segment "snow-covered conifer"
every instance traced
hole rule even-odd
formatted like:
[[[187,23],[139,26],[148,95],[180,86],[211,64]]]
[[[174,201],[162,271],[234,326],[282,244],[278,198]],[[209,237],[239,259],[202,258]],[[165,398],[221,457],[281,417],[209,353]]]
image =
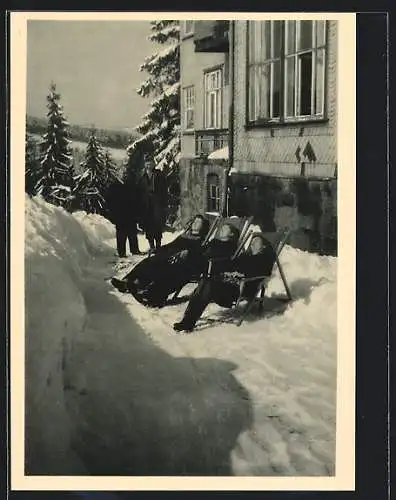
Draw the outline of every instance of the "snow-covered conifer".
[[[26,133],[25,136],[25,192],[31,196],[36,194],[35,187],[40,177],[41,173],[41,167],[37,151],[38,146],[30,134]]]
[[[108,188],[118,177],[117,167],[108,150],[104,151],[102,146],[95,136],[95,131],[93,130],[89,139],[86,150],[84,162],[81,165],[82,173],[74,177],[73,204],[74,207],[84,210],[89,213],[95,213],[104,214],[106,211],[106,193]]]
[[[34,190],[40,194],[49,202],[66,208],[69,206],[73,184],[73,162],[68,133],[68,128],[69,124],[64,116],[63,108],[59,101],[61,96],[56,90],[56,85],[51,82],[49,94],[47,96],[48,120],[47,131],[43,137],[43,153],[40,165],[40,175]]]
[[[179,56],[180,52],[179,37],[180,30],[179,21],[165,20],[151,21],[151,33],[148,39],[163,46],[162,50],[148,57],[140,67],[140,71],[148,73],[148,77],[136,91],[140,96],[153,98],[149,110],[143,117],[137,129],[142,136],[130,144],[127,149],[130,158],[127,169],[137,169],[141,163],[135,159],[137,151],[147,151],[152,152],[156,163],[156,168],[163,170],[167,177],[169,186],[178,181],[178,165],[180,154],[180,71]]]

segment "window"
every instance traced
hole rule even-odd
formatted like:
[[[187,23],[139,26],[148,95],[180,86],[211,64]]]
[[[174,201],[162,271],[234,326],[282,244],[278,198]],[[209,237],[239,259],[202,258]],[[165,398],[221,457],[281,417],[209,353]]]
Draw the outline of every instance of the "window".
[[[183,89],[183,116],[184,121],[183,125],[185,130],[194,129],[194,119],[195,97],[195,90],[194,86],[188,86]]]
[[[221,128],[222,110],[222,68],[204,74],[204,92],[205,96],[204,101],[204,128]]]
[[[324,112],[326,45],[326,21],[249,21],[248,35],[249,39],[248,74],[248,122],[276,122],[299,121],[306,119],[324,118]]]
[[[220,185],[219,176],[216,174],[209,174],[207,177],[208,196],[207,200],[208,212],[220,212]]]
[[[183,22],[183,27],[184,33],[185,35],[192,34],[194,31],[194,21],[192,20],[186,20],[184,21]]]

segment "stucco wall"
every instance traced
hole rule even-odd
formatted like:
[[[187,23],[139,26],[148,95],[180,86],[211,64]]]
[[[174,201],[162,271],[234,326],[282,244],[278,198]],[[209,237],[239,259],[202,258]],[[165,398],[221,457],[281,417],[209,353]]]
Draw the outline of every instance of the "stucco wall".
[[[228,128],[229,92],[228,73],[229,75],[228,59],[228,55],[221,53],[203,53],[194,51],[194,40],[193,35],[182,39],[180,53],[181,81],[181,88],[191,85],[195,85],[195,130],[204,129],[204,71],[222,65],[223,67],[223,76],[225,85],[223,90],[222,115],[222,128]],[[181,153],[182,157],[186,158],[195,156],[195,141],[193,133],[182,134],[181,143]],[[181,91],[182,105],[182,131],[184,127],[183,118],[183,90]]]

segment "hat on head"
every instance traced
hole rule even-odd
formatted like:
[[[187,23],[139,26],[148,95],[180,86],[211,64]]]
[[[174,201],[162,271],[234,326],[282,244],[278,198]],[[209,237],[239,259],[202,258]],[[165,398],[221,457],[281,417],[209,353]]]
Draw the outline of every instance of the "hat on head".
[[[146,161],[150,161],[154,162],[154,156],[152,152],[146,151],[143,154],[143,160]]]

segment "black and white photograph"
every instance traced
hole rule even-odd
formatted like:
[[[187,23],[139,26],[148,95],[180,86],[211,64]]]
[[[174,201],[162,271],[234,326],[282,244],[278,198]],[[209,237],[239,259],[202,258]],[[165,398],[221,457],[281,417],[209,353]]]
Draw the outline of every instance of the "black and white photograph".
[[[68,489],[81,478],[114,479],[114,487],[135,478],[222,478],[222,488],[233,478],[283,480],[321,479],[329,490],[338,474],[346,473],[342,484],[353,489],[354,463],[354,139],[345,136],[353,132],[354,56],[341,64],[341,56],[346,57],[345,32],[354,40],[354,14],[255,14],[212,20],[214,14],[162,13],[24,13],[13,13],[13,45],[22,44],[26,61],[11,57],[12,111],[21,141],[18,166],[12,162],[12,197],[19,197],[20,224],[12,223],[21,288],[14,312],[22,329],[11,342],[13,370],[20,370],[12,380],[22,388],[11,433],[21,446],[15,476],[28,480],[68,478],[58,489]],[[342,161],[340,140],[347,154]]]

